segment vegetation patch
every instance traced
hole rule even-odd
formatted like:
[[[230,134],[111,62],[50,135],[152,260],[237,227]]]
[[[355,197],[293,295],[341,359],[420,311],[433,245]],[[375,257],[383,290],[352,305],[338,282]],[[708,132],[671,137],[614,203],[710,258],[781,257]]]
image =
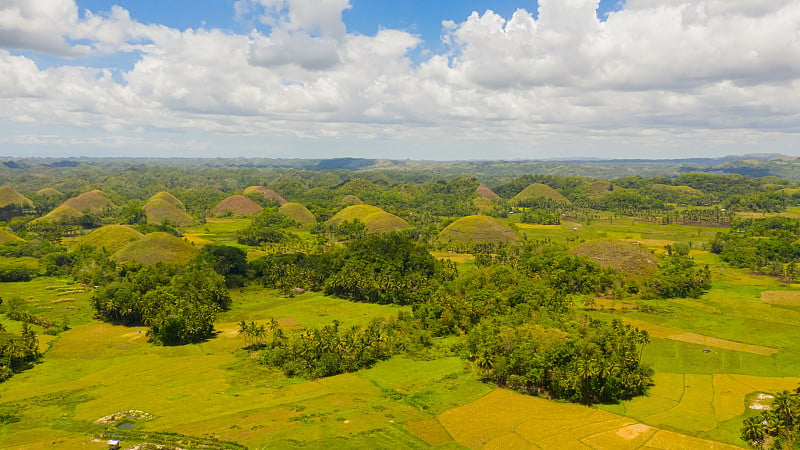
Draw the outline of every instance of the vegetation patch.
[[[340,211],[325,223],[329,227],[338,227],[346,223],[352,223],[357,221],[363,224],[367,233],[385,233],[403,230],[411,227],[406,221],[399,217],[389,213],[380,208],[370,205],[351,205]]]
[[[515,242],[519,240],[519,236],[514,230],[497,219],[487,216],[474,215],[461,218],[444,228],[439,234],[437,240],[442,243],[460,245],[493,244]]]
[[[130,226],[124,225],[107,225],[93,231],[80,239],[77,243],[72,246],[73,251],[79,247],[84,246],[107,250],[110,253],[115,253],[130,243],[144,237],[141,233]]]
[[[219,203],[213,210],[213,215],[218,216],[229,214],[236,216],[249,216],[257,213],[262,210],[261,206],[252,200],[242,195],[234,195],[226,198]]]
[[[139,239],[126,245],[111,256],[117,262],[129,261],[144,264],[153,264],[160,262],[171,264],[183,264],[188,262],[195,256],[197,249],[191,244],[180,238],[165,232],[155,232],[146,235]]]
[[[51,187],[46,187],[48,188],[44,188],[37,191],[36,194],[45,197],[58,197],[63,195],[63,193],[56,189]]]
[[[298,203],[284,203],[279,209],[280,213],[293,220],[301,224],[305,228],[313,228],[317,223],[313,214],[304,206]]]
[[[658,270],[657,260],[651,252],[637,245],[618,240],[597,240],[584,243],[572,249],[573,254],[586,257],[605,267],[610,267],[628,276],[642,278],[654,275]]]
[[[614,188],[611,182],[602,180],[598,180],[593,182],[589,184],[590,194],[590,198],[600,198],[609,194],[613,191]]]

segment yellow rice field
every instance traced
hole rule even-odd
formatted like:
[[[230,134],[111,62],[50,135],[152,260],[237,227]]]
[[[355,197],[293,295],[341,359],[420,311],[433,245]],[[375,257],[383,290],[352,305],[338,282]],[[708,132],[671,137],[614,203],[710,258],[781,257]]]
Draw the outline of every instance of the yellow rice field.
[[[446,411],[438,416],[438,421],[457,443],[472,448],[590,448],[636,449],[641,448],[666,449],[705,449],[709,448],[728,449],[739,448],[731,445],[692,437],[656,428],[629,418],[597,409],[579,405],[554,402],[501,389],[496,389],[485,396],[471,403]]]

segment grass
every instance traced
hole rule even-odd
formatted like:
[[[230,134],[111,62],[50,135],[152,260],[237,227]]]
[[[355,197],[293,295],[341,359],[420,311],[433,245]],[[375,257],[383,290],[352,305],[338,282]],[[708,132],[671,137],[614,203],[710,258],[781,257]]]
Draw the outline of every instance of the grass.
[[[280,207],[279,211],[288,218],[298,222],[305,228],[313,228],[317,222],[313,214],[304,206],[298,203],[285,203]]]
[[[429,444],[404,428],[403,423],[419,420],[484,395],[489,389],[466,372],[460,359],[451,357],[434,361],[417,361],[400,358],[382,362],[365,371],[312,381],[290,379],[275,370],[256,364],[240,347],[243,341],[234,333],[223,333],[204,343],[178,347],[159,347],[146,343],[146,328],[87,323],[64,332],[42,363],[0,385],[0,407],[13,407],[21,411],[21,422],[0,426],[0,447],[20,448],[92,446],[91,437],[99,428],[92,421],[121,410],[136,409],[152,413],[155,419],[137,424],[138,429],[151,432],[165,432],[235,441],[248,447],[375,448],[426,448]],[[400,308],[360,304],[314,295],[289,299],[235,290],[235,307],[220,318],[225,321],[249,318],[261,320],[285,315],[299,324],[314,325],[332,320],[334,316],[318,316],[326,310],[341,319],[362,322],[376,315],[393,316]],[[400,397],[386,396],[387,391],[408,393]],[[49,401],[59,397],[65,401]]]
[[[175,206],[179,207],[183,207],[183,202],[176,197],[172,194],[168,192],[164,191],[160,191],[148,199],[148,202],[159,200],[167,202]]]
[[[326,222],[326,225],[335,227],[346,221],[352,221],[357,219],[364,224],[368,233],[382,233],[403,230],[411,227],[406,221],[399,217],[389,213],[380,208],[370,205],[353,205],[345,208],[337,213]]]
[[[193,245],[185,240],[168,233],[162,232],[150,233],[139,239],[126,245],[112,255],[113,259],[119,262],[126,261],[138,262],[144,264],[153,264],[157,262],[162,262],[170,264],[182,264],[186,263],[193,258],[197,251]]]
[[[439,242],[458,245],[463,244],[470,245],[484,243],[501,243],[514,242],[520,239],[518,234],[511,228],[497,219],[487,216],[472,215],[458,219],[443,229],[439,234],[437,238]]]
[[[224,199],[217,205],[213,211],[213,215],[218,216],[222,215],[226,213],[231,213],[236,216],[249,216],[259,212],[263,209],[259,205],[252,200],[242,195],[233,195]]]
[[[79,240],[71,246],[74,249],[81,246],[86,246],[98,248],[105,248],[110,253],[115,253],[130,243],[144,237],[141,233],[131,227],[124,225],[109,225],[94,230],[90,233]]]

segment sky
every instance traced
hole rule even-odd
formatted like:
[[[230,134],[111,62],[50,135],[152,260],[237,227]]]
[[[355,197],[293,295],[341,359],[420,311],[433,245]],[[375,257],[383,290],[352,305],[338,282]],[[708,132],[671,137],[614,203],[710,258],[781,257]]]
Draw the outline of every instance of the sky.
[[[708,157],[750,153],[778,153],[800,156],[800,0],[377,0],[0,0],[0,156],[124,156],[313,158],[350,157],[439,160],[506,160],[592,158],[669,158]]]

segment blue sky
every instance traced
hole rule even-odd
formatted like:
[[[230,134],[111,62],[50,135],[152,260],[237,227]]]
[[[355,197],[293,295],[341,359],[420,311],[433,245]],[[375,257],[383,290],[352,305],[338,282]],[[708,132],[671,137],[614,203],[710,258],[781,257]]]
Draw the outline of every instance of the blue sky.
[[[795,0],[565,0],[514,1],[238,0],[199,1],[5,0],[0,6],[0,156],[50,155],[247,156],[302,157],[356,156],[424,159],[527,159],[565,157],[657,157],[717,156],[753,152],[800,153],[800,4]]]

